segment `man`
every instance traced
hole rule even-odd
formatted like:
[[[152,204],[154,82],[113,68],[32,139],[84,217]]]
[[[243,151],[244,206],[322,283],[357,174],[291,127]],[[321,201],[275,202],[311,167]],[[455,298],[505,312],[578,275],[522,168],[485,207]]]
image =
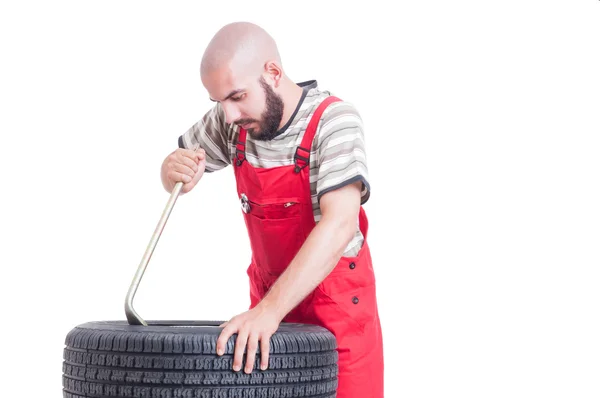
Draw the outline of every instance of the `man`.
[[[179,147],[164,160],[161,171],[162,184],[169,193],[178,181],[184,182],[182,193],[190,192],[205,172],[214,172],[232,164],[252,250],[252,261],[247,272],[250,279],[251,309],[225,322],[217,343],[217,355],[223,355],[225,343],[237,332],[233,369],[240,372],[246,348],[245,373],[251,373],[260,343],[260,369],[267,369],[270,339],[282,321],[317,324],[326,327],[336,336],[339,355],[338,398],[383,398],[383,364],[382,337],[375,293],[375,281],[367,239],[368,222],[362,206],[370,196],[362,122],[355,108],[319,89],[316,81],[295,84],[284,72],[275,41],[261,28],[251,23],[231,23],[218,31],[205,50],[200,69],[202,82],[215,105],[204,117],[179,138]],[[201,148],[192,150],[197,143]]]

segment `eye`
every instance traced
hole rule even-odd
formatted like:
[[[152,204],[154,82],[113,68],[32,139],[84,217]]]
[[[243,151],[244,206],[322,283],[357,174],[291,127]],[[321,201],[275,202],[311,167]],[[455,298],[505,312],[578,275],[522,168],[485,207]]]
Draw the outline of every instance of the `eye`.
[[[232,97],[231,98],[232,100],[238,102],[236,101],[240,101],[245,98],[246,94],[247,93],[244,93],[238,96]]]

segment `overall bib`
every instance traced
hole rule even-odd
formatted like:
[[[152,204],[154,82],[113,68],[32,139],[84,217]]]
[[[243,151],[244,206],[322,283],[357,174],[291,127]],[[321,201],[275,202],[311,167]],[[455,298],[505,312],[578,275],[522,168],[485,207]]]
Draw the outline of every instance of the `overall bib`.
[[[253,167],[245,158],[246,131],[241,128],[233,164],[237,187],[252,251],[252,261],[247,271],[250,282],[251,309],[255,307],[293,259],[316,224],[314,219],[309,180],[309,162],[310,150],[322,113],[329,104],[340,99],[330,96],[320,104],[309,123],[302,140],[295,153],[294,165],[265,168]],[[361,205],[359,217],[360,229],[364,237],[363,245],[357,255],[352,257],[342,257],[331,273],[301,303],[288,313],[283,322],[307,323],[323,326],[335,335],[338,346],[338,364],[339,368],[337,398],[383,398],[383,354],[382,335],[376,299],[375,280],[369,248],[367,243],[368,219]]]

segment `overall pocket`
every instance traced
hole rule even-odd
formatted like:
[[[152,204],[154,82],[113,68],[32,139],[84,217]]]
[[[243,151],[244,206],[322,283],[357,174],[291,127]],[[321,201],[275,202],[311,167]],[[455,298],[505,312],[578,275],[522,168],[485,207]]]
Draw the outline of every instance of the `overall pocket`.
[[[272,275],[278,275],[282,273],[296,255],[303,243],[304,237],[301,220],[301,206],[298,200],[294,198],[282,198],[268,202],[260,202],[248,199],[248,210],[245,214],[246,224],[248,228],[253,255],[260,268]]]

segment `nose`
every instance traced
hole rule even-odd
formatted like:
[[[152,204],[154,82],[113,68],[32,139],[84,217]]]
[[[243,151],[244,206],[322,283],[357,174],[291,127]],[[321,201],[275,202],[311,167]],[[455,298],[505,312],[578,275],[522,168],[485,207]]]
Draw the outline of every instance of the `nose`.
[[[227,124],[231,124],[235,121],[239,119],[240,119],[241,113],[236,105],[231,103],[227,103],[223,102],[225,103],[221,103],[223,109],[225,113],[226,118],[226,122]]]

